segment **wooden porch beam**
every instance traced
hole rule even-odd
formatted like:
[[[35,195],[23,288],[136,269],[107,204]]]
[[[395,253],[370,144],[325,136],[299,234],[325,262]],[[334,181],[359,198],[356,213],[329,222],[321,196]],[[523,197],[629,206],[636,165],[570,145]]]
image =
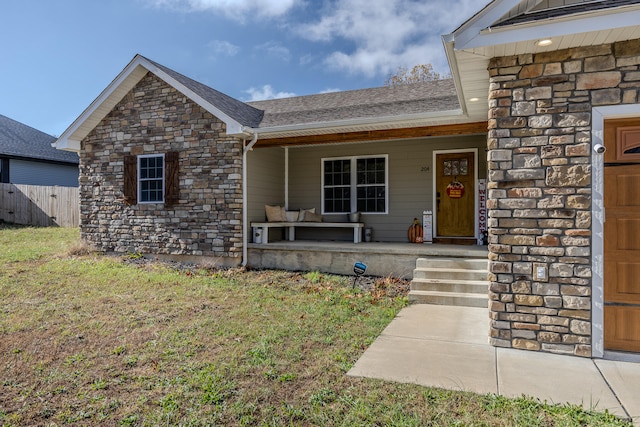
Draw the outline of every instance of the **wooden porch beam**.
[[[266,147],[300,145],[311,145],[320,144],[373,141],[427,137],[459,135],[482,134],[487,134],[487,121],[470,123],[443,125],[381,130],[337,133],[318,135],[258,139],[255,148]]]

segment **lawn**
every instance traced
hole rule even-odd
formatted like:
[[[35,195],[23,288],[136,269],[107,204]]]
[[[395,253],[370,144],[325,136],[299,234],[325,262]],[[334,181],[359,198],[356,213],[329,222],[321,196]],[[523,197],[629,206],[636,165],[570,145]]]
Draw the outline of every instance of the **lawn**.
[[[194,426],[215,425],[422,426],[426,425],[531,426],[631,425],[610,415],[585,411],[574,405],[547,405],[525,397],[513,399],[349,377],[345,374],[407,301],[396,280],[377,280],[374,287],[352,289],[351,278],[321,274],[274,271],[219,270],[203,266],[189,266],[145,261],[136,254],[118,257],[93,254],[81,245],[76,229],[12,227],[0,226],[0,424],[9,426],[38,425]]]

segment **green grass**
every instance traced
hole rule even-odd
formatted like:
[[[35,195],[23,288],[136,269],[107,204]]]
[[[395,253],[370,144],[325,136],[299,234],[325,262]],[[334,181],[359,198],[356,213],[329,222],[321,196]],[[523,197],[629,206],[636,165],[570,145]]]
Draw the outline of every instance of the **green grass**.
[[[78,230],[3,227],[0,233],[0,424],[8,426],[35,425],[199,426],[214,425],[422,426],[426,425],[531,426],[630,425],[608,414],[589,412],[573,405],[548,405],[525,397],[514,399],[348,377],[344,375],[407,301],[385,287],[391,282],[382,281],[372,293],[351,289],[351,278],[313,273],[304,274],[275,271],[218,270],[145,262],[135,256],[117,257],[102,256],[79,250]]]

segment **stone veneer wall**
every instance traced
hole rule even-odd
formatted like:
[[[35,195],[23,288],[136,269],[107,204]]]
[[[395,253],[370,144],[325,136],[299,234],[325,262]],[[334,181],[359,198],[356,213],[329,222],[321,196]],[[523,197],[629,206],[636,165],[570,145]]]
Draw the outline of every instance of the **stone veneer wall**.
[[[591,339],[591,111],[594,106],[638,103],[640,83],[640,40],[528,55],[494,58],[490,63],[488,163],[489,173],[488,196],[490,277],[490,340],[492,345],[591,357]],[[546,268],[546,277],[533,277],[538,267]]]
[[[80,159],[81,236],[87,243],[101,251],[122,253],[137,252],[148,254],[208,257],[218,264],[239,265],[242,252],[242,141],[225,136],[225,124],[149,72],[98,125],[82,142]],[[169,151],[179,151],[179,202],[170,207],[160,204],[124,204],[124,155],[159,154]]]

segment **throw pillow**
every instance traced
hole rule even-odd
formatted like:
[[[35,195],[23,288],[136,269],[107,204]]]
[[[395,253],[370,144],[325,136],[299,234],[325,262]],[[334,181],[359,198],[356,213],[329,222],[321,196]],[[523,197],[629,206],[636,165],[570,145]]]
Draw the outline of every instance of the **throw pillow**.
[[[284,215],[284,211],[283,207],[279,206],[275,206],[265,205],[265,210],[268,222],[282,222],[287,220]]]
[[[298,222],[302,222],[305,221],[305,215],[307,212],[316,214],[315,213],[315,208],[310,208],[312,209],[300,209],[299,215],[298,218]]]
[[[305,222],[322,222],[322,215],[307,211],[305,214],[304,219]]]

